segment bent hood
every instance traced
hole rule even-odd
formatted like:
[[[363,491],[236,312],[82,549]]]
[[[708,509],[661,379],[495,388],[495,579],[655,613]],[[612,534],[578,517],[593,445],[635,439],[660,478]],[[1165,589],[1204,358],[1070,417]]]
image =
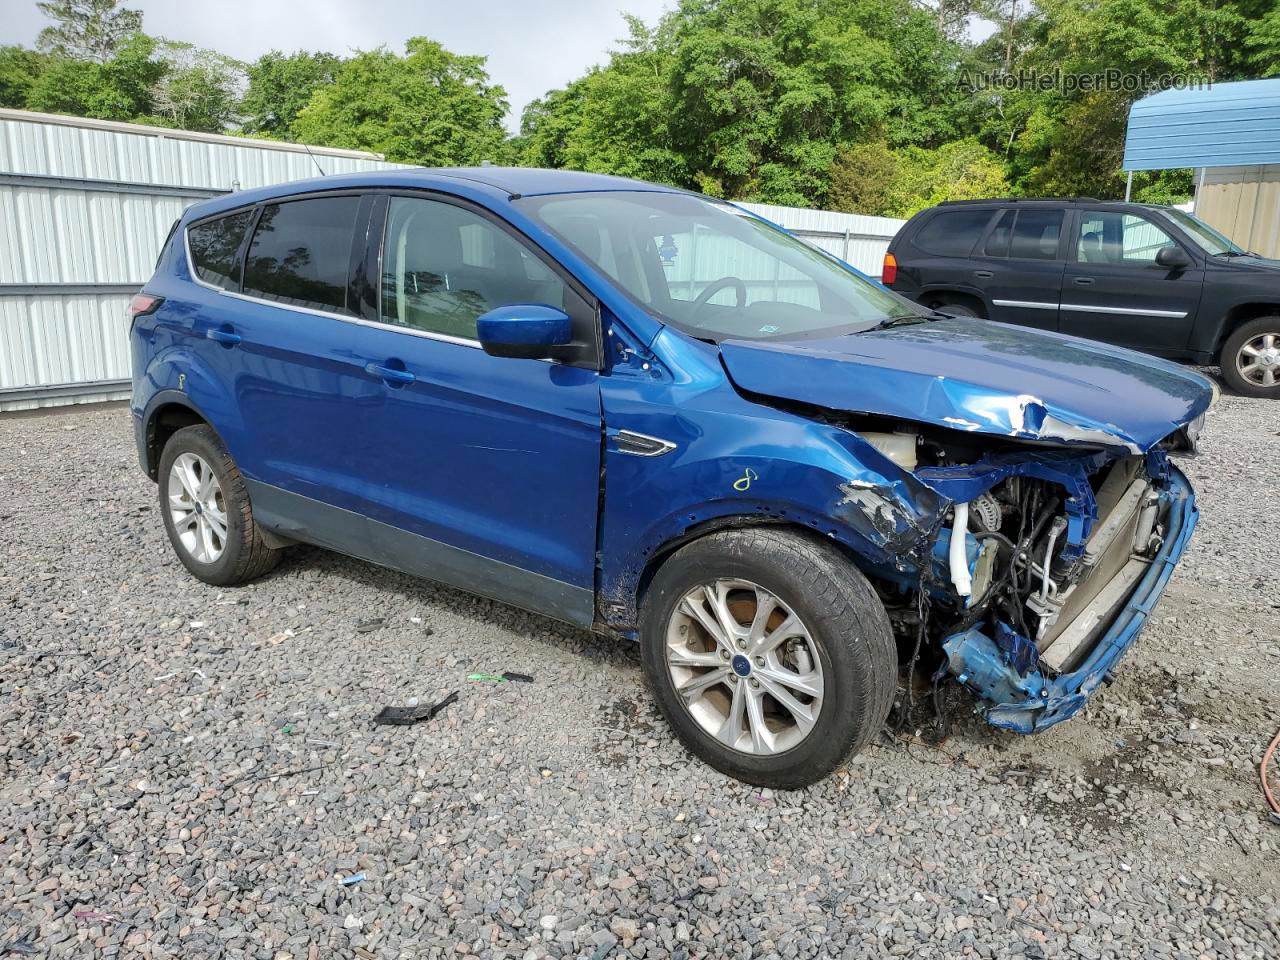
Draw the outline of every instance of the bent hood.
[[[1048,332],[973,319],[946,319],[833,338],[796,341],[724,341],[719,345],[724,364],[735,385],[752,393],[841,411],[877,414],[961,430],[1025,439],[1124,447],[1134,453],[1144,452],[1209,408],[1213,393],[1207,378],[1170,362],[1117,347]]]

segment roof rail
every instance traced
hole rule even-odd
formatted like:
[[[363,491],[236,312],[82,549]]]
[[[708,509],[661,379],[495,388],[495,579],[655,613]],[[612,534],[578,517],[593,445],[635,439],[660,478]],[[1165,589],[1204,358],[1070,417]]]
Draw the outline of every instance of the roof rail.
[[[998,198],[955,200],[941,201],[938,206],[997,203],[1038,202],[1068,202],[1072,203],[1083,202],[1094,203],[1101,202],[1097,198],[1085,197],[1004,197]]]

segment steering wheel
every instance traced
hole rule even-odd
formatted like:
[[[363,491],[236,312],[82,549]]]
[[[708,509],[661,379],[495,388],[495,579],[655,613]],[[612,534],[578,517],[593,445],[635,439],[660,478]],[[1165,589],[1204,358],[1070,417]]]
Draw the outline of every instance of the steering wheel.
[[[745,307],[747,299],[747,293],[744,281],[737,277],[731,276],[725,276],[711,283],[693,300],[693,306],[695,310],[703,307],[719,292],[729,287],[733,287],[736,291],[738,308]]]

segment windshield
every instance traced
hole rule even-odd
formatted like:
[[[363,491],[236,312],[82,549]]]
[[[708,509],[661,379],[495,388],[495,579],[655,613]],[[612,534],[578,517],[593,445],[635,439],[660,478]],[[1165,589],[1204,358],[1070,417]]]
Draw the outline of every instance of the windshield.
[[[1247,251],[1232,242],[1223,235],[1194,216],[1173,208],[1167,208],[1162,211],[1199,246],[1210,255],[1234,254],[1243,255]]]
[[[616,282],[631,298],[682,330],[704,339],[795,339],[856,333],[892,321],[921,317],[921,308],[846,269],[834,259],[786,233],[731,206],[691,195],[648,192],[601,192],[528,197],[516,203]]]

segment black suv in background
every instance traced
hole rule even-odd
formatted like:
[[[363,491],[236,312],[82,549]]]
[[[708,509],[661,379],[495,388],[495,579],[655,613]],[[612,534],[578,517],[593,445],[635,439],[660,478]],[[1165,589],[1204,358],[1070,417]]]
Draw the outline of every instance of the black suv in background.
[[[950,202],[917,213],[898,231],[885,257],[882,281],[903,295],[944,312],[1031,326],[1103,341],[1175,359],[1220,364],[1224,381],[1238,393],[1259,397],[1280,397],[1280,262],[1245,251],[1195,217],[1171,207],[1083,199],[1053,200],[1006,199]]]

